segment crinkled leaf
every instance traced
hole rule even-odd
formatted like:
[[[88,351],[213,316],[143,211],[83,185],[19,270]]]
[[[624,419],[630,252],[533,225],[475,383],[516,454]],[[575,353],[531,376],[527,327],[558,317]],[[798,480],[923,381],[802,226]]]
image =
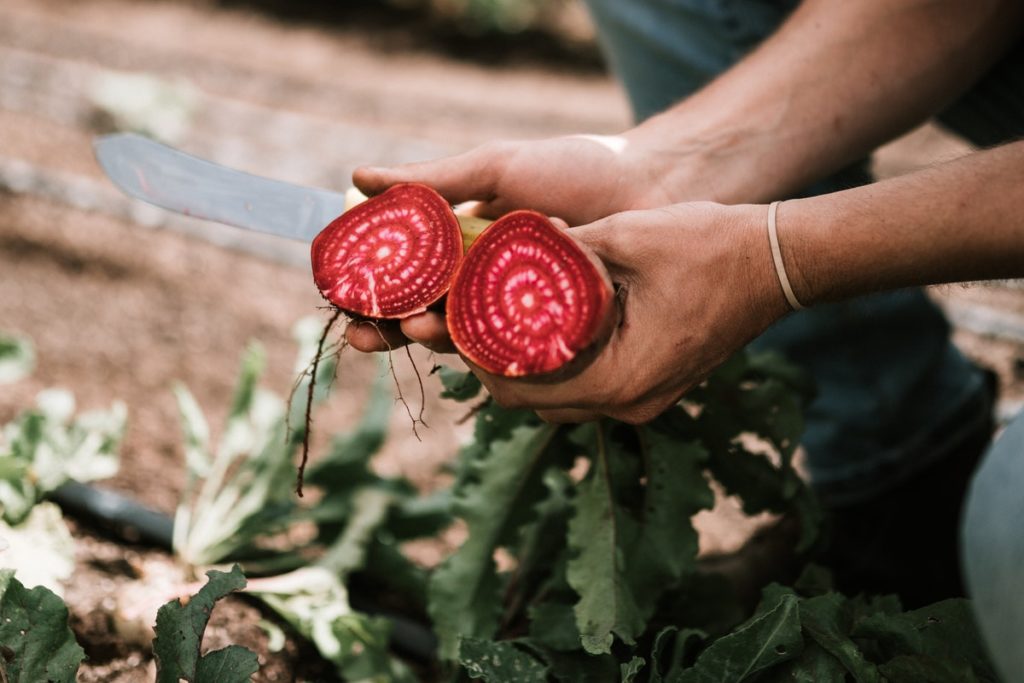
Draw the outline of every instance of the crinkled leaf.
[[[534,500],[543,494],[542,477],[546,464],[543,456],[558,429],[551,425],[521,426],[513,430],[507,439],[490,442],[486,454],[473,461],[464,481],[456,491],[455,511],[467,523],[469,535],[464,544],[434,572],[430,582],[429,611],[439,637],[441,657],[448,660],[456,658],[459,637],[491,638],[497,626],[501,607],[498,595],[500,583],[493,560],[494,551],[530,510]]]
[[[20,581],[28,587],[43,586],[59,596],[63,595],[63,582],[69,579],[74,569],[74,541],[58,506],[49,502],[43,502],[33,507],[25,520],[13,527],[0,520],[0,538],[8,545],[0,550],[0,567],[15,570]]]
[[[713,495],[702,470],[708,453],[697,443],[684,441],[670,423],[662,421],[638,430],[642,455],[631,452],[613,436],[610,429],[587,427],[577,430],[575,437],[581,445],[590,445],[594,453],[591,475],[581,484],[575,501],[576,515],[570,524],[569,548],[580,553],[569,562],[569,582],[581,597],[576,608],[578,628],[588,653],[609,652],[613,633],[629,644],[639,634],[663,592],[677,584],[695,565],[698,538],[690,520],[696,512],[713,504]],[[634,467],[642,462],[646,467],[646,485],[637,492],[621,485],[622,480],[638,481],[640,472]]]
[[[950,599],[916,610],[900,614],[889,614],[878,612],[861,618],[855,625],[852,632],[852,637],[874,639],[887,659],[900,656],[916,656],[965,663],[982,680],[996,680],[995,674],[976,626],[969,601],[962,599]]]
[[[4,334],[0,334],[0,385],[13,383],[32,373],[34,365],[35,356],[32,344],[27,338]]]
[[[800,616],[804,633],[812,639],[853,675],[857,683],[880,683],[882,679],[875,665],[867,661],[857,645],[848,635],[852,626],[845,600],[840,594],[830,593],[816,597],[800,600]]]
[[[692,515],[714,504],[714,495],[704,474],[707,452],[699,443],[681,441],[675,433],[660,429],[656,424],[639,430],[647,468],[640,534],[626,545],[625,559],[628,564],[634,593],[645,618],[650,615],[662,592],[677,584],[685,575],[694,569],[698,547],[697,533],[691,522]]]
[[[248,683],[253,675],[260,669],[257,654],[239,645],[233,645],[208,653],[199,659],[196,669],[195,679],[196,683]]]
[[[748,515],[767,510],[778,512],[792,511],[799,515],[802,527],[797,551],[809,550],[817,540],[822,522],[822,514],[816,498],[792,468],[791,460],[804,428],[803,403],[806,398],[806,386],[801,386],[800,371],[771,356],[738,354],[718,370],[704,387],[694,393],[692,399],[704,402],[704,407],[697,421],[696,429],[711,452],[709,467],[715,478],[732,494],[739,496]],[[765,455],[748,451],[749,442],[740,435],[760,437],[759,451],[768,446],[778,457],[774,464]]]
[[[758,615],[731,633],[716,640],[702,653],[693,667],[684,671],[680,675],[666,679],[672,683],[720,683],[727,681],[738,683],[748,680],[759,672],[776,666],[799,656],[803,647],[799,609],[799,597],[785,594],[774,607]]]
[[[76,642],[68,623],[68,610],[59,597],[44,587],[38,587],[28,590],[15,578],[13,570],[0,570],[0,646],[0,656],[6,664],[7,680],[22,682],[51,681],[55,683],[74,683],[78,666],[84,658],[84,651]]]
[[[683,670],[692,664],[696,657],[696,652],[707,637],[706,633],[697,629],[689,629],[681,630],[674,626],[664,627],[656,636],[651,651],[651,659],[649,683],[662,683],[680,675]]]
[[[202,637],[216,601],[235,591],[243,589],[247,581],[236,564],[229,573],[212,570],[207,572],[208,582],[190,599],[184,603],[176,599],[162,606],[158,612],[155,630],[157,635],[153,643],[153,649],[157,662],[157,683],[178,683],[182,679],[194,683],[213,683],[209,679],[203,680],[197,678]],[[246,654],[235,651],[233,655],[218,655],[215,661],[220,663],[222,657],[228,656],[232,667],[237,671],[245,670],[246,662],[254,660],[255,655],[250,652]]]
[[[567,473],[553,466],[544,473],[543,481],[548,493],[534,507],[534,519],[522,526],[514,544],[507,549],[516,556],[517,563],[505,596],[506,611],[505,622],[519,620],[524,605],[529,605],[528,610],[550,604],[568,610],[568,617],[573,622],[567,631],[562,631],[564,637],[573,640],[564,649],[572,649],[579,646],[579,635],[575,628],[572,606],[575,596],[565,580],[565,567],[567,559],[566,536],[572,509],[571,497],[575,485]],[[534,602],[535,596],[543,594],[549,602]],[[531,616],[531,634],[535,622]],[[542,639],[546,636],[536,635]]]
[[[614,441],[608,439],[604,425],[588,425],[577,430],[574,438],[579,443],[591,446],[592,462],[587,478],[579,485],[574,503],[575,513],[569,524],[568,543],[573,554],[567,568],[568,582],[580,597],[574,609],[583,649],[592,654],[610,653],[615,635],[630,645],[645,628],[645,619],[635,598],[627,572],[625,549],[640,533],[638,524],[613,498],[611,475],[613,459],[628,457]]]
[[[505,641],[497,642],[474,638],[462,638],[459,642],[458,660],[471,678],[484,680],[490,683],[537,683],[546,679],[547,666],[528,653],[516,647],[514,643]]]
[[[444,366],[439,366],[438,373],[443,386],[441,397],[461,402],[469,400],[477,396],[482,388],[480,380],[471,372],[463,372]]]
[[[638,683],[640,679],[638,678],[645,668],[646,663],[644,659],[640,657],[635,656],[628,662],[622,664],[620,668],[621,672],[621,683]]]

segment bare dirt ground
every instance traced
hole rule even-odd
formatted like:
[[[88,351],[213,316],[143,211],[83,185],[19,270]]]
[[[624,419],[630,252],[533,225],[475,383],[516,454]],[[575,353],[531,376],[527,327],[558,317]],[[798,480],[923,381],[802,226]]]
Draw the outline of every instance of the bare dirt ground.
[[[322,314],[300,247],[244,238],[197,222],[174,223],[116,197],[92,159],[90,141],[97,128],[94,84],[110,74],[145,72],[169,84],[188,82],[196,97],[176,144],[216,160],[278,178],[342,189],[356,164],[405,161],[458,151],[490,139],[618,130],[628,124],[627,108],[614,84],[588,61],[536,50],[523,54],[510,47],[488,51],[486,65],[445,41],[433,42],[379,16],[324,26],[304,20],[283,21],[206,2],[7,0],[0,9],[0,330],[25,334],[35,341],[39,361],[33,376],[0,392],[0,424],[14,417],[45,386],[72,388],[81,408],[103,408],[116,398],[127,401],[130,413],[120,474],[105,484],[165,513],[172,513],[183,481],[181,441],[171,385],[180,381],[192,390],[216,430],[226,413],[241,352],[249,340],[260,340],[269,358],[266,385],[282,394],[292,385],[294,350],[290,329],[302,316]],[[150,653],[111,639],[104,609],[154,551],[115,543],[78,524],[79,567],[68,593],[73,623],[90,657],[81,681],[152,681]],[[1014,331],[1024,316],[1024,290],[1008,287],[944,287],[935,294],[954,314],[962,347],[1001,374],[1007,411],[1024,398],[1024,337]],[[428,379],[427,420],[436,426],[417,441],[403,412],[395,412],[391,439],[376,464],[384,473],[405,475],[426,491],[442,482],[437,467],[453,454],[466,430],[447,428],[463,410],[436,400],[436,380]],[[240,599],[215,613],[210,642],[236,642],[258,650],[264,663],[259,681],[331,680],[327,670],[293,637],[282,653],[269,653],[256,608]],[[353,424],[377,367],[371,358],[348,354],[334,397],[317,418],[321,436]],[[963,151],[962,147],[928,128],[878,155],[882,174],[902,172]],[[737,509],[724,500],[716,515],[704,518],[704,552],[735,550],[749,534],[750,525],[736,525]],[[407,395],[416,395],[413,372],[399,359],[396,369]],[[417,548],[423,562],[436,562],[441,548]],[[429,368],[435,360],[418,352],[418,367]]]

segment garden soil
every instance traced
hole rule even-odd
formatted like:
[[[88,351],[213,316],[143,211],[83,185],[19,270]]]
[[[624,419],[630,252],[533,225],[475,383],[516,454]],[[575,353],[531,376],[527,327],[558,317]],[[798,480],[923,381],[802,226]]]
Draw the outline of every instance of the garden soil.
[[[184,143],[218,150],[223,161],[240,160],[262,173],[341,188],[353,166],[456,151],[493,138],[545,136],[579,130],[613,132],[628,124],[626,107],[613,83],[578,46],[565,52],[476,47],[477,61],[447,38],[423,39],[423,25],[408,26],[373,13],[372,21],[319,25],[306,19],[278,19],[204,2],[165,2],[7,0],[0,10],[0,64],[21,60],[19,70],[0,68],[0,160],[35,173],[31,191],[0,191],[0,331],[22,333],[34,340],[38,364],[31,377],[0,391],[0,424],[10,420],[46,386],[72,389],[81,409],[105,408],[118,399],[129,406],[120,473],[103,484],[161,512],[173,514],[184,478],[181,434],[171,387],[180,382],[192,391],[217,434],[225,416],[243,349],[255,341],[267,352],[266,386],[285,396],[295,380],[293,326],[303,316],[328,316],[305,267],[218,246],[194,235],[147,227],[128,217],[83,206],[60,181],[71,177],[97,186],[105,182],[91,155],[90,139],[100,128],[77,78],[102,70],[143,71],[170,80],[188,76],[205,94],[205,110],[192,118]],[[114,635],[111,616],[128,583],[173,565],[164,552],[111,537],[83,522],[73,521],[78,567],[66,591],[73,626],[89,658],[78,680],[109,683],[153,680],[154,666],[149,649]],[[425,492],[447,483],[441,468],[467,436],[464,406],[439,401],[436,378],[426,377],[426,428],[415,435],[403,405],[395,406],[390,439],[374,465],[384,474],[406,476]],[[258,651],[262,665],[257,681],[332,680],[329,667],[292,634],[281,651],[272,653],[258,621],[266,616],[253,602],[233,597],[215,609],[205,648],[237,643]],[[355,422],[379,367],[374,358],[349,351],[342,358],[335,393],[314,422],[314,447]],[[1022,396],[1021,345],[963,329],[956,337],[969,352],[999,371],[1009,400]],[[704,555],[735,551],[764,520],[743,520],[734,501],[722,500],[715,513],[702,516]],[[883,173],[900,172],[963,150],[933,130],[925,130],[879,155]],[[939,299],[1024,314],[1022,290],[980,287],[939,289]],[[414,412],[421,402],[414,365],[423,376],[440,360],[419,349],[410,360],[401,352],[392,357],[397,381]],[[457,528],[436,542],[413,544],[408,551],[420,564],[434,565],[461,536]],[[349,126],[350,140],[341,140],[332,126]]]

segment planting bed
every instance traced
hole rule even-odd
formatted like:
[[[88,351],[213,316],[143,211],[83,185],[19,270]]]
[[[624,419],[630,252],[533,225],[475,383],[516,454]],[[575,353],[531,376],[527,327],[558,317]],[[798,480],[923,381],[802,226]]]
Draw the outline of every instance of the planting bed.
[[[341,186],[350,165],[459,149],[493,137],[555,134],[580,127],[613,130],[625,121],[624,109],[610,83],[596,74],[553,75],[541,67],[480,69],[414,48],[412,54],[386,54],[353,31],[328,34],[311,27],[284,28],[248,15],[209,9],[205,3],[44,2],[10,0],[0,14],[0,124],[0,161],[16,160],[42,172],[102,181],[89,153],[90,123],[81,115],[88,107],[72,97],[74,77],[102,65],[123,70],[138,64],[172,77],[190,63],[204,87],[218,92],[195,123],[190,137],[249,164],[297,163],[281,173],[299,180]],[[266,385],[286,394],[293,380],[292,324],[323,305],[306,270],[227,250],[171,232],[154,231],[106,213],[73,208],[74,197],[0,191],[0,331],[24,333],[36,343],[37,367],[30,377],[0,390],[0,424],[10,420],[46,386],[71,388],[81,408],[104,408],[117,398],[127,403],[129,414],[119,474],[102,484],[171,515],[184,483],[182,441],[171,385],[178,380],[189,387],[217,431],[225,418],[242,351],[251,338],[261,341],[268,355]],[[88,523],[75,521],[76,570],[66,592],[74,629],[89,658],[78,680],[115,683],[153,680],[153,661],[148,648],[128,645],[114,635],[109,617],[126,585],[139,576],[172,566],[168,555],[146,546],[112,539]],[[425,492],[441,486],[449,476],[440,470],[466,435],[467,426],[448,427],[464,416],[465,407],[438,400],[436,379],[428,378],[426,420],[433,426],[415,437],[404,411],[393,411],[390,437],[374,466],[384,475],[403,475]],[[208,648],[238,643],[258,652],[262,666],[256,681],[332,680],[332,669],[291,633],[281,651],[272,652],[258,621],[268,615],[253,602],[233,596],[218,606],[206,635]],[[378,369],[371,358],[348,352],[336,394],[317,415],[313,453],[327,435],[354,423]],[[999,372],[1008,404],[1024,399],[1024,342],[985,333],[985,322],[956,334],[964,349]],[[721,500],[714,515],[701,513],[704,554],[738,549],[756,525],[742,517],[734,501]],[[982,307],[1024,316],[1024,289],[947,287],[935,292],[939,299],[967,309]],[[415,102],[394,100],[383,86],[398,64],[410,65],[409,83],[450,83],[443,96],[421,92],[429,112],[442,113],[420,126],[414,119]],[[929,132],[882,154],[882,171],[892,172],[927,161],[951,148]],[[360,147],[358,139],[340,141],[321,100],[342,103],[346,121],[374,135],[375,145]],[[147,8],[195,38],[187,58],[169,51],[167,39],[142,8]],[[438,541],[412,544],[406,549],[419,564],[434,565],[461,536],[458,528]],[[278,40],[289,59],[239,63],[237,46]],[[308,74],[338,61],[356,65],[357,90]],[[395,356],[397,374],[406,396],[418,402],[417,382],[403,354]],[[135,30],[110,55],[111,28],[102,20],[119,15]],[[3,69],[4,57],[32,65],[36,86]],[[489,87],[497,92],[493,110],[463,91]],[[429,370],[435,359],[419,349],[413,355],[420,370]],[[566,94],[557,109],[548,109],[554,91]],[[236,125],[240,111],[257,131]]]

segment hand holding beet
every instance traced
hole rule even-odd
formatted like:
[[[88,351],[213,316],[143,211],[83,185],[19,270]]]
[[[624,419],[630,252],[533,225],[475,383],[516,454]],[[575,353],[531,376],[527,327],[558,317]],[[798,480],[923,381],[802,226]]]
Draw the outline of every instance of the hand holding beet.
[[[533,408],[550,421],[577,421],[604,415],[635,424],[648,421],[668,408],[712,370],[789,310],[778,286],[765,233],[763,206],[728,207],[711,203],[691,203],[654,210],[626,212],[569,231],[572,235],[602,258],[613,281],[620,287],[621,323],[587,367],[573,377],[551,385],[476,373],[497,401],[505,406]]]
[[[416,182],[430,185],[453,204],[477,200],[476,214],[493,218],[513,210],[526,208],[562,218],[576,226],[623,210],[655,207],[679,201],[688,197],[676,197],[661,185],[667,176],[662,165],[678,161],[626,136],[600,136],[576,135],[533,141],[492,142],[452,157],[388,168],[358,168],[353,177],[355,184],[367,194],[376,194],[398,183]]]
[[[671,405],[715,367],[788,311],[775,275],[764,227],[764,206],[728,207],[711,203],[678,204],[661,209],[626,212],[568,231],[570,235],[597,255],[620,290],[618,300],[620,320],[607,341],[581,371],[555,382],[497,376],[470,365],[497,401],[505,406],[533,408],[550,421],[578,421],[603,415],[634,423],[647,421]],[[429,312],[401,321],[401,330],[408,336],[440,352],[451,347],[442,315]],[[352,345],[364,350],[379,350],[383,343],[376,329],[350,329],[348,335]]]

